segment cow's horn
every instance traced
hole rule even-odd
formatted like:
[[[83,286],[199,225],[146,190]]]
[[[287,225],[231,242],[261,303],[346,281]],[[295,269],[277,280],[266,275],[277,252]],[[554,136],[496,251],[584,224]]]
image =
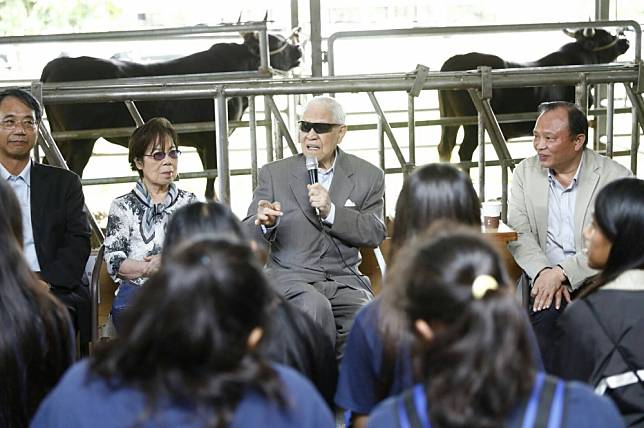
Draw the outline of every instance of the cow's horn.
[[[267,22],[268,14],[268,10],[266,10],[265,16],[263,20],[265,22]]]
[[[582,33],[584,37],[588,38],[592,38],[595,34],[595,29],[593,28],[585,28]]]
[[[564,27],[563,32],[568,36],[576,39],[575,32],[569,29],[565,28]]]
[[[290,36],[289,37],[290,40],[294,43],[299,43],[300,31],[301,33],[302,27],[300,26],[296,27],[294,27]]]
[[[242,12],[240,12],[237,22],[237,24],[240,24],[241,22]]]

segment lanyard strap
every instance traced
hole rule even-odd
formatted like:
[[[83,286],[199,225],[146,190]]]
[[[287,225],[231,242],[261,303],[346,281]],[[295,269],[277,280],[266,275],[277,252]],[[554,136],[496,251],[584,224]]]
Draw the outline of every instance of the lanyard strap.
[[[406,391],[398,401],[398,412],[400,428],[431,428],[431,424],[428,417],[428,405],[425,393],[424,387],[421,383],[413,387],[413,389]]]
[[[562,423],[564,408],[565,383],[561,380],[547,377],[542,373],[537,373],[532,391],[525,410],[521,428],[560,428]],[[398,418],[400,428],[432,428],[428,415],[428,405],[423,384],[417,384],[410,390],[406,391],[398,401]]]

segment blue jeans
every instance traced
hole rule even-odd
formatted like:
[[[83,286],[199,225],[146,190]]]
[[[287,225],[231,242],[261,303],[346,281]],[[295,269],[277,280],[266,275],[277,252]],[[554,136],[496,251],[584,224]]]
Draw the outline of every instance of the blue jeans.
[[[141,286],[127,280],[121,280],[118,290],[118,292],[112,303],[112,319],[117,332],[117,333],[121,334],[124,313],[131,304],[132,300],[139,291]]]

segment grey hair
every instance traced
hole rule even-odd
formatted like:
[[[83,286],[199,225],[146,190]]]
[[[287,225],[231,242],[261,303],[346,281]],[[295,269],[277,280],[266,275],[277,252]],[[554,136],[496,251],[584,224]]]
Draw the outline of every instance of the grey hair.
[[[306,111],[311,105],[316,104],[321,104],[328,108],[331,112],[334,124],[344,125],[346,116],[343,108],[341,104],[334,98],[327,96],[316,96],[309,101],[306,105],[304,111]]]

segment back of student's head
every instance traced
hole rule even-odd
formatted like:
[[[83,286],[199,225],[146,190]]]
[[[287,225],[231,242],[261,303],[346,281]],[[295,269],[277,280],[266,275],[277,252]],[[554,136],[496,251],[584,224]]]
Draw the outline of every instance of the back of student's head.
[[[230,422],[235,407],[248,387],[254,387],[269,396],[277,395],[273,371],[259,358],[254,350],[256,334],[266,325],[268,307],[271,297],[267,282],[255,257],[247,245],[220,239],[206,239],[184,241],[165,256],[159,272],[152,277],[136,298],[124,321],[123,334],[106,348],[98,351],[92,368],[108,379],[118,378],[143,390],[152,409],[159,397],[167,396],[182,400],[189,400],[208,413],[214,426]]]
[[[437,425],[445,428],[501,426],[515,404],[530,392],[534,375],[534,364],[527,335],[525,316],[508,287],[509,280],[501,258],[493,246],[480,235],[470,230],[449,228],[443,231],[434,231],[431,237],[419,239],[401,251],[399,261],[393,266],[391,274],[393,285],[404,291],[397,308],[406,314],[410,330],[415,331],[419,320],[429,326],[434,337],[428,338],[418,334],[418,366],[421,377],[426,384],[431,418]]]
[[[611,281],[625,271],[631,269],[644,269],[644,212],[644,181],[636,178],[624,178],[608,184],[601,190],[596,198],[594,216],[595,225],[612,245],[604,268],[595,282],[592,289]]]
[[[15,209],[10,207],[16,202],[11,190],[0,181],[0,380],[0,426],[27,426],[39,403],[73,361],[72,338],[70,334],[71,325],[66,311],[45,289],[40,289],[23,255],[20,221],[16,220]],[[16,217],[20,218],[19,207]]]
[[[391,250],[395,252],[401,248],[408,239],[424,231],[436,221],[440,219],[448,219],[462,224],[480,227],[480,202],[469,176],[460,170],[448,164],[436,163],[425,165],[417,168],[406,178],[397,201]]]
[[[259,346],[259,351],[265,358],[294,368],[312,380],[326,399],[331,403],[335,387],[334,381],[337,376],[335,364],[325,362],[327,357],[334,361],[333,350],[330,342],[324,337],[320,327],[305,314],[271,290],[271,299],[269,321],[265,328],[265,335]],[[184,241],[204,237],[212,239],[223,239],[245,245],[251,241],[245,235],[238,219],[226,205],[216,202],[197,202],[178,209],[174,214],[167,228],[164,246],[164,257]]]
[[[240,222],[230,209],[226,205],[216,202],[196,202],[178,209],[173,215],[167,227],[164,245],[164,250],[171,251],[183,241],[195,239],[201,237],[208,237],[242,242],[247,241],[244,235]]]

